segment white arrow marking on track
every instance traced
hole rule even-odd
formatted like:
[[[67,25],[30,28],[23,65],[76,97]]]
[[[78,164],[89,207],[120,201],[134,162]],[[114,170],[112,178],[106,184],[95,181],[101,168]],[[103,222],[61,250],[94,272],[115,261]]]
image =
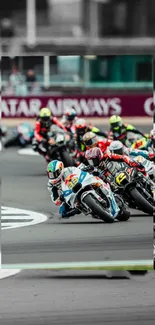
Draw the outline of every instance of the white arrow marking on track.
[[[6,207],[2,206],[1,209],[1,229],[4,230],[22,227],[27,226],[31,226],[40,223],[44,222],[47,220],[47,216],[43,214],[37,212],[21,209],[9,207]],[[8,219],[8,223],[7,221]]]

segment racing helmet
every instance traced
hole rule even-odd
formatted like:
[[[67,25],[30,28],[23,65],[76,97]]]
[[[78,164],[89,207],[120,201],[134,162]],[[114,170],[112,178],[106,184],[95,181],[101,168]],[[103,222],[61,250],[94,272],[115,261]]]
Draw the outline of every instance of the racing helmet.
[[[100,160],[102,159],[103,155],[101,149],[97,147],[90,149],[86,151],[85,156],[89,164],[95,167],[99,166]]]
[[[97,146],[98,144],[99,139],[98,138],[95,133],[91,132],[88,132],[84,134],[83,139],[84,144],[85,142],[86,148],[92,148]]]
[[[54,185],[58,184],[61,180],[61,175],[63,171],[64,167],[64,165],[62,161],[56,160],[54,160],[50,162],[47,167],[47,173],[48,177],[53,185]]]
[[[112,116],[111,116],[109,120],[110,126],[112,131],[119,131],[123,124],[122,118],[119,116],[114,115]]]
[[[77,115],[76,111],[74,110],[76,109],[71,108],[67,108],[69,109],[66,109],[64,114],[67,120],[67,121],[71,122],[74,121],[74,120]]]
[[[76,131],[78,135],[82,135],[82,136],[86,133],[87,129],[87,124],[85,120],[86,119],[81,119],[83,118],[79,119],[78,119],[75,124]]]
[[[51,111],[47,108],[42,108],[39,113],[39,117],[42,123],[45,127],[49,127],[50,125]]]
[[[119,141],[111,141],[113,142],[109,145],[108,150],[112,153],[120,155],[123,155],[124,152],[123,151],[124,147],[122,143]]]

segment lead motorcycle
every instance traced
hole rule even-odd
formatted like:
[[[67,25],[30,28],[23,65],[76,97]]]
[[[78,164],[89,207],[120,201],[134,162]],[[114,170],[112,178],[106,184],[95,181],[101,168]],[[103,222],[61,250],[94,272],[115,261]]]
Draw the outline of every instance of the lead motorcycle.
[[[150,215],[153,215],[154,208],[155,202],[153,196],[154,186],[148,177],[146,177],[134,167],[130,167],[124,162],[118,162],[111,161],[107,162],[104,162],[104,169],[102,166],[102,178],[107,170],[109,174],[106,179],[109,183],[113,185],[115,192],[118,192],[125,201],[130,207],[134,208],[138,208],[142,211]]]
[[[77,209],[86,215],[90,214],[94,217],[102,220],[107,223],[113,223],[115,219],[122,221],[126,221],[130,218],[130,214],[127,210],[122,212],[117,203],[109,185],[105,183],[98,177],[94,176],[87,172],[75,167],[69,167],[65,168],[63,173],[62,188],[63,195],[66,202],[72,209],[76,208]]]
[[[48,155],[51,160],[59,160],[63,161],[65,167],[72,166],[73,166],[75,165],[74,161],[70,155],[68,148],[68,143],[70,139],[70,136],[57,126],[53,125],[47,135],[48,141],[47,155]]]

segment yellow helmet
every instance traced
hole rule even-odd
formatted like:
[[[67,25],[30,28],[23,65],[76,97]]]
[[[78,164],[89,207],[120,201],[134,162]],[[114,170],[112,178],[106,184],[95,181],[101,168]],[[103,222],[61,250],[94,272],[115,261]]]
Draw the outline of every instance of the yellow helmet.
[[[110,117],[109,122],[111,126],[111,128],[112,130],[117,131],[119,130],[123,123],[122,118],[120,116],[114,115]]]
[[[42,123],[47,127],[51,124],[50,123],[51,111],[47,108],[42,108],[39,113],[39,117]]]
[[[39,117],[43,118],[44,117],[50,117],[51,115],[51,111],[47,108],[42,108],[39,113]]]

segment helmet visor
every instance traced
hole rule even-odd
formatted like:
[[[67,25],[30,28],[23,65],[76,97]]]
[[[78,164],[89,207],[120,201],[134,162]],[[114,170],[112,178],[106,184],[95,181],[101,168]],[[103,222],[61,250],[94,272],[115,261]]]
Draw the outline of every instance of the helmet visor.
[[[77,133],[80,135],[84,135],[86,132],[86,127],[81,127],[83,128],[77,128]]]
[[[96,138],[97,137],[92,137],[94,138],[91,138],[87,140],[85,140],[85,142],[86,146],[90,147],[97,143]]]
[[[44,126],[45,125],[46,127],[50,126],[50,117],[48,116],[43,116],[45,117],[41,117],[41,120]]]
[[[121,123],[119,122],[114,122],[116,123],[112,123],[111,126],[112,130],[117,131],[120,129],[121,125]]]
[[[68,121],[73,121],[75,117],[75,115],[68,115],[66,116]]]
[[[51,179],[55,179],[59,177],[61,173],[61,171],[59,170],[54,171],[56,172],[51,172],[50,170],[49,175],[50,180]]]
[[[110,150],[112,153],[120,155],[123,155],[123,148],[118,148]]]

